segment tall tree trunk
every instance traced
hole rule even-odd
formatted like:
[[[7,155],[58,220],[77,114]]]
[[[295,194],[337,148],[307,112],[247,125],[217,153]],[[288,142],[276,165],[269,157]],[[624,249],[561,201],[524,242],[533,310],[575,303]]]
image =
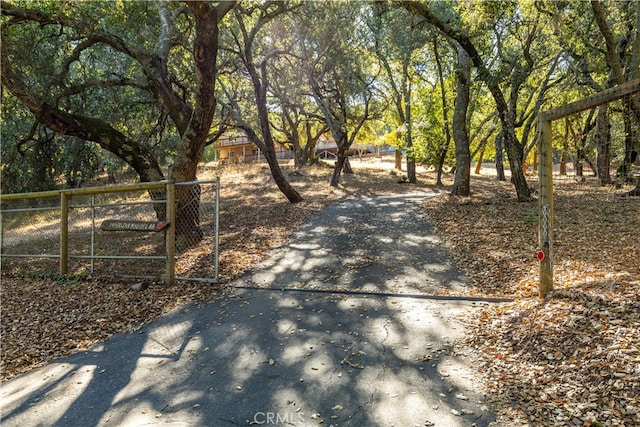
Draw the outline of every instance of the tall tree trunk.
[[[474,173],[478,176],[481,172],[482,164],[484,159],[484,155],[486,147],[487,146],[483,146],[479,154]]]
[[[625,134],[624,138],[625,144],[625,153],[622,166],[621,164],[616,173],[617,177],[627,182],[632,182],[631,168],[637,157],[639,147],[636,146],[636,134],[633,124],[633,113],[631,104],[632,102],[630,98],[625,98],[624,103],[624,128]]]
[[[405,107],[406,121],[407,129],[405,139],[407,151],[407,176],[410,183],[414,184],[417,182],[415,157],[413,151],[413,145],[412,130],[413,126],[411,116],[411,104],[410,99],[411,95],[410,84],[409,87],[405,92]]]
[[[569,118],[565,118],[565,125],[563,143],[563,148],[561,156],[560,169],[560,175],[565,176],[567,175],[567,165],[569,146],[569,141],[568,143],[569,135]]]
[[[446,91],[444,81],[442,65],[438,49],[437,37],[434,37],[433,43],[434,55],[436,61],[442,106],[443,114],[443,129],[445,137],[445,142],[439,154],[437,169],[437,173],[436,186],[441,187],[443,186],[442,179],[443,169],[451,139],[451,133],[449,123],[449,108],[446,95]]]
[[[515,187],[518,198],[521,201],[527,201],[531,199],[531,194],[522,168],[523,160],[523,148],[518,141],[515,134],[513,125],[511,124],[505,135],[505,146],[511,172],[511,181]]]
[[[301,169],[306,163],[305,157],[305,152],[299,144],[295,144],[293,145],[294,157],[294,168],[297,169]]]
[[[495,163],[497,175],[496,178],[499,181],[506,181],[504,166],[504,149],[503,144],[504,138],[504,134],[501,130],[498,134],[495,139],[495,152],[496,150]]]
[[[598,177],[601,185],[606,185],[611,184],[610,169],[611,154],[610,151],[610,141],[609,120],[607,112],[608,107],[605,105],[598,108],[598,114],[596,120],[596,133],[595,135],[597,154],[596,164]]]
[[[173,177],[176,181],[189,182],[197,180],[197,166],[203,155],[216,107],[215,86],[217,73],[218,23],[221,18],[220,13],[227,14],[211,4],[191,2],[186,4],[195,18],[195,33],[193,45],[193,57],[195,64],[195,105],[188,120],[178,125],[181,130],[181,143],[177,149],[176,161],[172,170]],[[196,245],[203,239],[203,233],[200,227],[200,189],[199,184],[176,186],[176,245],[179,250]],[[166,72],[166,64],[161,68]]]
[[[593,167],[591,163],[586,156],[586,144],[588,136],[591,131],[596,125],[596,121],[593,119],[595,114],[595,109],[591,109],[579,136],[576,141],[576,176],[583,177],[584,171],[584,162],[586,161],[590,166],[593,171],[597,173]]]
[[[466,123],[470,94],[471,63],[468,55],[462,47],[458,47],[458,66],[456,72],[456,97],[453,115],[453,138],[455,146],[456,156],[456,171],[452,190],[452,194],[462,196],[470,196],[470,162],[471,162],[468,132]]]
[[[242,126],[249,138],[260,149],[268,163],[272,176],[279,189],[291,203],[297,203],[304,200],[300,194],[294,189],[283,174],[277,159],[274,141],[269,116],[267,97],[268,77],[266,60],[262,61],[259,66],[259,72],[253,62],[253,37],[245,40],[243,55],[246,68],[252,82],[260,127],[261,139],[250,126],[243,122]],[[241,17],[237,16],[238,23],[243,27],[244,24]]]

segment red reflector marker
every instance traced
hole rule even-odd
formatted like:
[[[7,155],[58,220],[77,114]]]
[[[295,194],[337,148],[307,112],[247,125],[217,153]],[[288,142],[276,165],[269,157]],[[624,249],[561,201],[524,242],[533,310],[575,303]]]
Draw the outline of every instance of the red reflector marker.
[[[538,251],[537,253],[537,257],[538,261],[543,261],[545,259],[545,255],[544,251]]]

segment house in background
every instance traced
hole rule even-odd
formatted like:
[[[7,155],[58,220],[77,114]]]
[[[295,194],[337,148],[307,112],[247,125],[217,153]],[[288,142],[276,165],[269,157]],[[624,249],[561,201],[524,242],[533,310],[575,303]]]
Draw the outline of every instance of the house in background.
[[[225,133],[212,145],[215,151],[215,160],[222,164],[233,164],[257,162],[264,160],[264,156],[257,147],[248,138],[244,133],[235,134]],[[316,157],[324,159],[336,158],[337,146],[336,141],[323,135],[317,143],[315,150]],[[356,155],[361,156],[376,152],[376,147],[362,144],[352,144],[349,151],[349,155]],[[279,159],[290,159],[294,158],[294,151],[282,144],[275,142],[276,156]]]
[[[222,164],[228,164],[249,163],[264,160],[264,156],[260,151],[258,147],[252,143],[244,133],[235,134],[225,133],[213,144],[214,149],[216,153],[215,160]],[[279,143],[275,143],[276,155],[277,159],[290,159],[294,157],[294,151]]]
[[[334,139],[325,137],[324,134],[318,141],[316,148],[316,157],[323,159],[336,158],[337,154],[337,144]],[[368,145],[354,143],[351,146],[348,153],[349,156],[356,155],[360,157],[366,154],[376,153],[376,147]]]

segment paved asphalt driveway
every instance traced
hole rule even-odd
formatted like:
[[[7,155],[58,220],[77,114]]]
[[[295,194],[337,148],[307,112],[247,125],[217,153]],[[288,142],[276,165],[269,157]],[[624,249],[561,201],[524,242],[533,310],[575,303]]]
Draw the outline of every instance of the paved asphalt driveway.
[[[1,384],[0,393],[1,426],[236,426],[259,425],[302,426],[441,426],[490,426],[495,418],[474,377],[472,353],[455,342],[465,333],[458,317],[491,301],[431,296],[440,289],[464,289],[464,281],[418,209],[426,193],[341,202],[313,216],[287,245],[251,273],[230,283],[231,291],[212,304],[191,304],[157,319],[137,332],[116,337],[89,350],[54,362]]]

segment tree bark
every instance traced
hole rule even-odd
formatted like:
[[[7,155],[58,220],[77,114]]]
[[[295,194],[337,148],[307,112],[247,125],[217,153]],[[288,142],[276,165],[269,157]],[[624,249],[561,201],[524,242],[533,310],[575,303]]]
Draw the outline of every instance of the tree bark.
[[[272,139],[260,138],[251,127],[244,125],[240,125],[247,135],[249,140],[253,142],[258,147],[265,157],[273,178],[280,191],[283,193],[290,203],[297,203],[304,200],[300,194],[294,189],[284,175],[278,161]],[[270,138],[271,133],[269,132],[268,138]]]
[[[411,109],[411,84],[408,80],[404,85],[403,92],[405,116],[407,129],[406,130],[405,140],[407,149],[407,176],[410,183],[415,184],[417,183],[415,159],[413,153],[413,137],[412,133],[413,127]],[[406,69],[404,74],[407,74]]]
[[[462,196],[470,196],[470,165],[471,161],[470,154],[469,139],[467,127],[467,114],[470,96],[470,88],[471,66],[468,54],[460,47],[458,50],[458,66],[456,72],[456,97],[453,115],[453,138],[455,146],[456,156],[456,171],[452,190],[452,194]]]
[[[334,187],[338,186],[340,180],[340,176],[345,164],[347,157],[347,153],[346,142],[339,143],[336,141],[338,148],[336,154],[336,160],[333,172],[330,181],[330,185]]]
[[[440,153],[438,160],[436,186],[441,187],[443,186],[442,178],[444,163],[445,162],[451,139],[451,132],[449,124],[449,107],[447,102],[446,91],[444,83],[443,69],[438,49],[437,37],[434,37],[433,43],[434,55],[437,67],[438,79],[440,86],[440,91],[443,113],[443,128],[445,136],[445,141]]]
[[[565,125],[563,143],[563,147],[561,156],[560,167],[560,176],[567,176],[567,165],[569,146],[569,141],[568,143],[569,135],[569,119],[565,117]]]
[[[195,87],[193,96],[196,103],[192,109],[186,106],[185,101],[176,102],[174,89],[162,90],[167,95],[159,97],[169,104],[170,100],[174,108],[168,110],[179,112],[172,115],[181,133],[181,142],[177,149],[176,160],[172,171],[175,181],[189,182],[197,179],[197,166],[203,155],[216,107],[215,86],[217,75],[218,25],[223,16],[232,8],[233,4],[221,4],[217,6],[204,2],[187,2],[186,5],[195,18],[195,34],[193,44],[193,58],[195,65]],[[203,239],[203,233],[200,227],[200,190],[199,185],[176,186],[176,243],[179,250],[198,244]],[[156,70],[163,70],[163,81],[165,85],[171,80],[166,71],[166,58],[162,58]],[[190,117],[185,121],[184,112],[191,111]]]
[[[597,153],[596,164],[598,177],[601,185],[606,185],[611,184],[610,169],[611,154],[610,151],[610,140],[609,121],[607,111],[608,107],[606,105],[598,107],[598,114],[596,118],[596,132],[595,136]]]
[[[634,127],[632,122],[633,118],[633,113],[630,98],[625,98],[624,103],[624,129],[625,153],[623,163],[617,170],[616,176],[622,180],[628,182],[632,182],[631,168],[637,157],[640,146],[636,146],[636,130]]]
[[[474,173],[477,175],[480,175],[481,173],[482,164],[484,159],[484,155],[486,147],[487,146],[483,146],[479,154]]]
[[[394,168],[401,171],[402,169],[402,152],[401,150],[397,148],[394,152]]]
[[[504,166],[504,148],[503,144],[504,138],[504,132],[499,132],[495,139],[495,149],[496,153],[495,158],[496,174],[497,172],[496,179],[499,181],[506,181]]]

